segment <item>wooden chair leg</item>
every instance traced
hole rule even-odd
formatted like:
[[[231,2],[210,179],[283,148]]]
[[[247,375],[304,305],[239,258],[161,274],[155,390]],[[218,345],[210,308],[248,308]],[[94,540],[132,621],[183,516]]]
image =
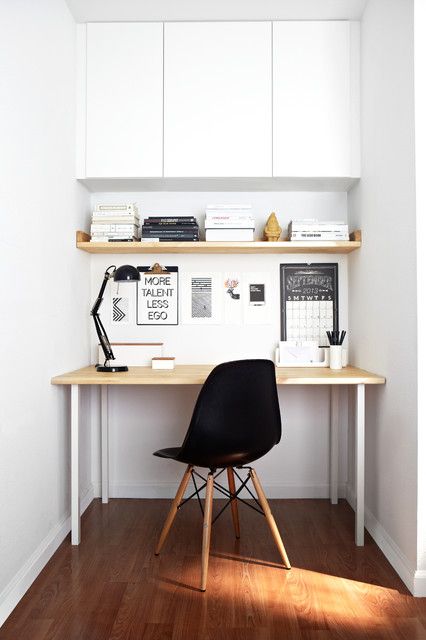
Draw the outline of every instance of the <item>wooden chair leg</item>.
[[[159,554],[170,530],[187,487],[193,467],[194,466],[188,465],[180,484],[163,527],[162,531],[155,550],[155,555]]]
[[[236,537],[238,540],[240,537],[240,528],[239,523],[238,508],[237,499],[235,498],[231,500],[231,506],[233,523]],[[234,472],[232,467],[228,467],[227,470],[228,482],[229,490],[232,494],[236,493]]]
[[[209,473],[208,475],[205,500],[203,529],[202,552],[201,584],[201,591],[206,591],[208,568],[210,544],[212,517],[214,478],[213,473]]]
[[[291,569],[291,566],[276,523],[271,511],[267,500],[257,475],[254,469],[250,469],[250,476],[259,499],[259,502],[263,510],[268,524],[275,542],[278,548],[286,569]]]

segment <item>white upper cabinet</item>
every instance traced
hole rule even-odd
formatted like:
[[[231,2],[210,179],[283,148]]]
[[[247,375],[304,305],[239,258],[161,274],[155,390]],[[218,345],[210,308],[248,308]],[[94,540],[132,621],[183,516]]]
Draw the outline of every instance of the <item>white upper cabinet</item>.
[[[355,177],[359,175],[359,145],[358,32],[357,25],[349,22],[329,21],[325,22],[277,22],[273,24],[273,114],[273,176]]]
[[[163,23],[97,23],[87,25],[86,140],[85,175],[89,177],[162,177],[163,122]]]
[[[207,23],[165,23],[164,94],[164,177],[259,177],[272,175],[272,111],[271,22],[211,22]]]
[[[180,187],[174,178],[195,178],[194,184],[205,184],[199,178],[249,178],[244,184],[249,188],[259,183],[268,188],[348,188],[360,174],[359,95],[359,24],[347,21],[279,22],[92,23],[78,26],[79,100],[77,107],[77,175],[95,188],[105,188],[105,179],[131,178],[125,185],[147,188]],[[230,183],[217,181],[218,188],[228,188]],[[113,181],[108,186],[113,190],[119,183]],[[161,182],[152,178],[169,179]]]

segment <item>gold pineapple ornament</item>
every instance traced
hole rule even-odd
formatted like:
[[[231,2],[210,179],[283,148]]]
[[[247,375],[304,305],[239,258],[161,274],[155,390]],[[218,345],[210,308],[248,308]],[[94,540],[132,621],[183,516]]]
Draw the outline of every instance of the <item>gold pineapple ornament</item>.
[[[275,213],[273,212],[269,215],[264,231],[264,236],[265,240],[272,242],[278,242],[282,231],[282,230],[279,224]]]

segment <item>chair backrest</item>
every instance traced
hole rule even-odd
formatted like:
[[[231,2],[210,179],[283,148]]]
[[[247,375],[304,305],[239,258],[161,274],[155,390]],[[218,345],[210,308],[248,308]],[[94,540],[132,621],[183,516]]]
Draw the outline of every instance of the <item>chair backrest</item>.
[[[281,421],[274,365],[271,360],[252,359],[227,362],[219,365],[210,373],[199,394],[188,431],[181,449],[182,458],[218,459],[222,455],[238,457],[242,452],[265,455],[281,438]]]

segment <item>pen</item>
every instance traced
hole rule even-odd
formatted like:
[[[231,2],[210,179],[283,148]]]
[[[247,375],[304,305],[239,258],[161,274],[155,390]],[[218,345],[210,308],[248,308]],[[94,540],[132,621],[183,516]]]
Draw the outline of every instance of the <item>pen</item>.
[[[326,331],[327,336],[329,341],[329,344],[333,346],[341,346],[343,343],[344,339],[346,335],[346,331],[344,330],[340,332],[339,330],[335,330],[331,331]]]

